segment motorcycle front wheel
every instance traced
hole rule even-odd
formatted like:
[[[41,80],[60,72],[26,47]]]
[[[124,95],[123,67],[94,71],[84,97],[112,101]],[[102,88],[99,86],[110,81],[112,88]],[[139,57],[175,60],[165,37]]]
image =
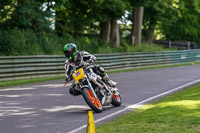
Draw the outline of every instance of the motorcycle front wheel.
[[[103,111],[103,107],[99,99],[97,97],[96,99],[92,91],[88,88],[84,88],[82,91],[82,94],[85,101],[89,106],[91,109],[97,113],[101,113]]]

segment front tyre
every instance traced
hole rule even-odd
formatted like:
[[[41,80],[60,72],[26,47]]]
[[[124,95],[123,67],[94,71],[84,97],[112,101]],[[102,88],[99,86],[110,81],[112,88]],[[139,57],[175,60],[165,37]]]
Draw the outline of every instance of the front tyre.
[[[121,100],[120,94],[114,95],[113,93],[112,97],[112,101],[111,104],[116,107],[121,105],[122,101]]]
[[[85,101],[89,106],[91,109],[97,113],[101,113],[103,109],[103,107],[99,99],[97,97],[96,99],[92,91],[88,88],[84,88],[82,91],[82,94]]]

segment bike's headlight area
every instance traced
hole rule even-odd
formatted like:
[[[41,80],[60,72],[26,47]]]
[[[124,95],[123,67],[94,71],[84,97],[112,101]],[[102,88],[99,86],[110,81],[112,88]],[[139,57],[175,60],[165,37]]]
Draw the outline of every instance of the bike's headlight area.
[[[84,79],[80,79],[79,82],[80,85],[87,85],[87,81],[86,78],[82,78]]]

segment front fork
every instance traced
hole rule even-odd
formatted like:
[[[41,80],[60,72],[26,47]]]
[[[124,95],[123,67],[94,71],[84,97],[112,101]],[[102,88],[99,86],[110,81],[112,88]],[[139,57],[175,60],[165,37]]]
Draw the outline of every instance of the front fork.
[[[91,84],[87,78],[86,79],[88,83],[89,87],[89,88],[92,92],[93,93],[95,98],[98,98]]]

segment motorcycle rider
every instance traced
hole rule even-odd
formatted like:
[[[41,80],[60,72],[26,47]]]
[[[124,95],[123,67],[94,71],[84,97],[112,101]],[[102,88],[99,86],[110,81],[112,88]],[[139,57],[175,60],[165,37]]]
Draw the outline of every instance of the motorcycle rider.
[[[64,46],[64,53],[67,58],[68,58],[65,62],[65,70],[66,70],[65,74],[66,78],[64,84],[64,86],[70,81],[73,79],[72,76],[72,72],[74,72],[85,65],[92,64],[93,64],[96,59],[97,58],[93,55],[92,55],[85,51],[78,51],[76,45],[73,43],[69,43]],[[92,67],[93,71],[100,76],[101,76],[104,81],[109,85],[113,87],[114,87],[118,84],[116,82],[112,81],[109,77],[105,72],[103,68],[99,66],[96,66]],[[76,95],[80,95],[81,93],[76,87],[76,86],[75,82],[73,82],[69,90],[70,94],[76,96]]]

